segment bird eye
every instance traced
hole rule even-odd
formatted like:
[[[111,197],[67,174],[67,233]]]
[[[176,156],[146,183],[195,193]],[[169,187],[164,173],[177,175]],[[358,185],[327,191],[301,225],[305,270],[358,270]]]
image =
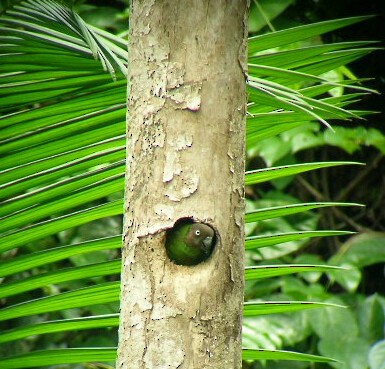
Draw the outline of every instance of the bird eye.
[[[200,230],[196,230],[195,233],[196,236],[199,236],[200,234]]]

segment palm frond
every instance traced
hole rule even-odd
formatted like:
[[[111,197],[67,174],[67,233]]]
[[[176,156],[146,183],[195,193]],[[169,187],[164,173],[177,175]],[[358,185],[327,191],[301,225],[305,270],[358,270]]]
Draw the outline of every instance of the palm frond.
[[[336,269],[339,270],[345,270],[347,269],[335,266],[325,265],[302,265],[296,264],[294,265],[287,264],[283,265],[271,265],[251,266],[245,268],[245,280],[251,280],[269,278],[291,274],[297,273],[310,272],[324,272]]]
[[[118,67],[119,72],[126,76],[127,72],[127,60],[119,47],[119,54],[111,50],[112,40],[117,40],[121,45],[125,45],[120,39],[111,37],[107,39],[94,27],[90,27],[74,12],[69,8],[51,0],[39,1],[24,1],[8,10],[2,18],[2,23],[6,26],[1,28],[3,36],[10,44],[5,47],[6,52],[11,53],[17,51],[14,46],[32,46],[25,40],[39,41],[39,46],[32,49],[35,53],[30,61],[32,68],[39,62],[37,70],[59,67],[65,68],[67,63],[69,68],[76,67],[76,62],[83,62],[78,59],[73,59],[73,55],[66,55],[65,50],[74,51],[87,55],[91,55],[101,63],[94,64],[94,69],[101,64],[104,70],[108,70],[114,77],[116,72],[114,65]],[[56,61],[47,59],[50,63],[44,63],[44,46],[48,46],[52,52],[56,49],[59,57]],[[24,60],[15,56],[13,63]]]

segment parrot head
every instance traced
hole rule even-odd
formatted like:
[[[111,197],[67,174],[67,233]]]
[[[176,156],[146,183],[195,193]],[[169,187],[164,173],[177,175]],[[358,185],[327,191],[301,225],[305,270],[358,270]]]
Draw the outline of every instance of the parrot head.
[[[214,230],[209,226],[205,224],[201,223],[193,223],[187,233],[186,238],[186,243],[192,247],[199,248],[206,254],[210,253],[214,238]]]

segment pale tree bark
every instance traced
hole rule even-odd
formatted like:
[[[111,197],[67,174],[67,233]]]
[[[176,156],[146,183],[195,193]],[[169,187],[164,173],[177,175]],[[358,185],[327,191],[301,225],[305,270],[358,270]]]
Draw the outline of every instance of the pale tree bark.
[[[144,369],[200,369],[204,368],[227,369],[241,367],[241,334],[243,291],[244,193],[244,150],[246,94],[245,90],[246,20],[247,0],[194,0],[186,1],[164,0],[132,0],[130,19],[130,83],[127,155],[127,168],[120,326],[117,368]],[[211,257],[206,261],[195,266],[176,265],[168,259],[165,250],[165,231],[173,226],[177,220],[185,217],[207,223],[217,231],[217,245]]]

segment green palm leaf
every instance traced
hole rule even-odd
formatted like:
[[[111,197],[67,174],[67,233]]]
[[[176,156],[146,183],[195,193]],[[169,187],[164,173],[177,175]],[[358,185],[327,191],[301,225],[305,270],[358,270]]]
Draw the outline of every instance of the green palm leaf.
[[[119,325],[119,314],[108,314],[110,315],[96,316],[83,318],[67,319],[56,321],[48,321],[31,325],[24,326],[7,331],[3,331],[0,337],[0,343],[3,343],[18,340],[29,336],[76,330],[96,329],[97,328],[115,327]]]
[[[310,272],[324,272],[329,271],[335,269],[344,269],[344,268],[326,265],[290,265],[288,264],[284,265],[268,265],[245,267],[245,281],[260,279],[269,278],[291,274],[295,273]]]
[[[282,243],[294,241],[299,240],[306,238],[320,237],[324,237],[342,235],[353,234],[353,232],[343,231],[330,231],[325,230],[321,231],[312,231],[290,232],[270,235],[256,236],[246,237],[245,244],[246,250],[250,250],[265,247],[276,245]]]
[[[361,163],[347,162],[320,162],[318,163],[309,163],[267,168],[250,171],[246,172],[245,177],[245,185],[251,185],[256,184],[287,176],[296,175],[307,171],[324,168],[341,165],[355,164],[358,165]]]
[[[262,220],[270,219],[288,215],[296,214],[307,211],[320,208],[332,206],[363,206],[359,204],[345,203],[338,203],[332,202],[328,203],[324,202],[325,203],[307,203],[295,204],[283,206],[279,206],[270,208],[266,208],[252,211],[246,213],[245,218],[246,223],[256,222]]]
[[[336,362],[333,359],[319,356],[294,352],[278,350],[249,349],[243,349],[242,356],[243,360],[292,360],[299,361],[322,362]]]
[[[3,262],[0,265],[0,277],[5,277],[14,274],[33,269],[43,265],[47,265],[61,260],[70,258],[77,255],[86,254],[103,250],[117,249],[121,247],[121,237],[119,236],[95,240],[94,240],[78,244],[68,245],[40,251],[25,255],[19,256]]]
[[[271,301],[267,302],[248,302],[244,303],[243,315],[246,317],[250,317],[262,315],[273,314],[285,313],[302,310],[311,309],[328,306],[343,307],[343,306],[324,303],[301,301],[291,301],[287,302],[281,301]]]
[[[0,321],[44,313],[79,307],[116,302],[119,298],[120,286],[120,282],[107,282],[109,283],[100,284],[93,286],[56,295],[46,297],[35,300],[28,301],[1,309],[0,314]]]
[[[1,363],[3,369],[25,369],[26,362],[31,369],[35,367],[40,368],[43,366],[65,364],[92,362],[114,362],[116,355],[116,348],[74,348],[68,349],[62,349],[38,351],[26,354],[19,355],[2,360]]]
[[[29,278],[25,280],[11,282],[4,285],[0,285],[0,298],[3,298],[39,288],[49,285],[62,283],[79,279],[93,278],[101,276],[114,275],[119,275],[121,268],[121,259],[98,263],[83,266],[79,266],[58,271],[43,273]]]
[[[367,15],[362,17],[356,17],[334,20],[321,22],[308,25],[300,26],[271,33],[257,36],[249,38],[248,49],[249,55],[251,56],[257,53],[282,46],[286,46],[295,42],[303,40],[311,37],[318,36],[323,34],[370,18]]]

